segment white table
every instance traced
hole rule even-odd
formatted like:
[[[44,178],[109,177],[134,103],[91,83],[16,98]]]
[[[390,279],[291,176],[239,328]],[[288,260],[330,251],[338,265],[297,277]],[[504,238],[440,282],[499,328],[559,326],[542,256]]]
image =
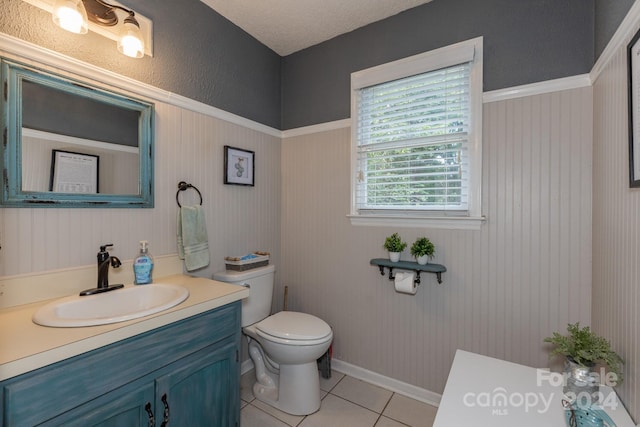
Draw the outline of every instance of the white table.
[[[562,386],[557,375],[541,370],[460,350],[457,350],[434,423],[434,427],[472,427],[476,426],[497,427],[566,427],[562,403]],[[636,427],[611,388],[602,386],[601,391],[606,396],[612,393],[609,402],[619,403],[616,409],[604,408],[618,427]]]

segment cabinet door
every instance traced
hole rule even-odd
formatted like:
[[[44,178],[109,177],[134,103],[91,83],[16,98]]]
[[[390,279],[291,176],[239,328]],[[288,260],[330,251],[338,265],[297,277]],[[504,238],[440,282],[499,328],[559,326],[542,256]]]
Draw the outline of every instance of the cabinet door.
[[[168,373],[156,379],[156,403],[157,426],[167,419],[169,426],[209,427],[236,427],[239,402],[239,364],[236,359],[236,339],[228,339],[197,352],[169,366]]]
[[[134,427],[153,426],[150,415],[154,415],[154,384],[149,378],[144,385],[137,384],[117,389],[53,419],[41,425],[48,427],[52,426],[79,427]]]

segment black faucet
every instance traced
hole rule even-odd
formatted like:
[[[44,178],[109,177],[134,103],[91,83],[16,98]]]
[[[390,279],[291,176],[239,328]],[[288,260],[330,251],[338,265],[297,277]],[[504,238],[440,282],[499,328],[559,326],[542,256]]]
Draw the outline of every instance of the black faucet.
[[[117,268],[121,266],[121,262],[116,256],[110,256],[106,249],[114,244],[106,244],[100,246],[100,251],[97,255],[97,268],[98,272],[97,287],[95,288],[85,290],[80,293],[80,296],[83,296],[101,293],[117,289],[123,288],[124,284],[109,285],[108,277],[109,267]]]

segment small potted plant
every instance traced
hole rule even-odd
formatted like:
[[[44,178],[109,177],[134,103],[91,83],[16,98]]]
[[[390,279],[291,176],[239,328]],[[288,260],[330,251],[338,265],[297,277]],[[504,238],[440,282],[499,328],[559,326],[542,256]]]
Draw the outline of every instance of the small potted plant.
[[[398,233],[393,233],[392,235],[387,237],[383,246],[389,253],[389,259],[393,262],[398,262],[400,258],[400,253],[407,247],[407,243],[403,242]]]
[[[564,336],[555,331],[551,337],[544,338],[544,342],[552,343],[555,347],[549,357],[560,355],[565,356],[565,380],[564,393],[572,393],[576,396],[585,391],[591,396],[598,392],[600,381],[599,375],[595,371],[596,364],[601,364],[607,367],[612,377],[607,376],[607,382],[613,386],[622,381],[621,370],[622,360],[620,356],[612,350],[609,341],[597,335],[587,327],[580,328],[579,322],[567,326],[568,335]]]
[[[411,255],[414,256],[418,264],[423,265],[427,264],[428,260],[432,258],[435,252],[435,248],[432,242],[426,237],[419,237],[413,244],[410,249]]]

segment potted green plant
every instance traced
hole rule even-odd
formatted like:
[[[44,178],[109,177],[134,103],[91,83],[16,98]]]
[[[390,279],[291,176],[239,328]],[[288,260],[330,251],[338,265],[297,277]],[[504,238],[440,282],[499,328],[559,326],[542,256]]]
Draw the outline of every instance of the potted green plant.
[[[389,257],[392,262],[398,262],[400,257],[400,253],[407,247],[407,243],[403,242],[401,238],[397,233],[393,233],[392,235],[387,237],[383,246],[389,253]]]
[[[411,254],[415,257],[418,264],[423,265],[427,264],[428,260],[432,258],[435,252],[435,248],[433,243],[426,237],[419,237],[413,244],[410,249]]]
[[[622,360],[620,356],[612,350],[609,341],[591,331],[588,326],[580,328],[579,322],[574,324],[568,324],[567,330],[568,335],[562,335],[555,331],[551,337],[544,338],[544,342],[552,343],[555,347],[549,357],[560,355],[565,356],[565,379],[564,393],[571,392],[576,396],[585,391],[591,396],[599,391],[600,377],[594,370],[598,363],[606,366],[612,377],[607,376],[609,385],[615,385],[622,381],[621,370]]]

